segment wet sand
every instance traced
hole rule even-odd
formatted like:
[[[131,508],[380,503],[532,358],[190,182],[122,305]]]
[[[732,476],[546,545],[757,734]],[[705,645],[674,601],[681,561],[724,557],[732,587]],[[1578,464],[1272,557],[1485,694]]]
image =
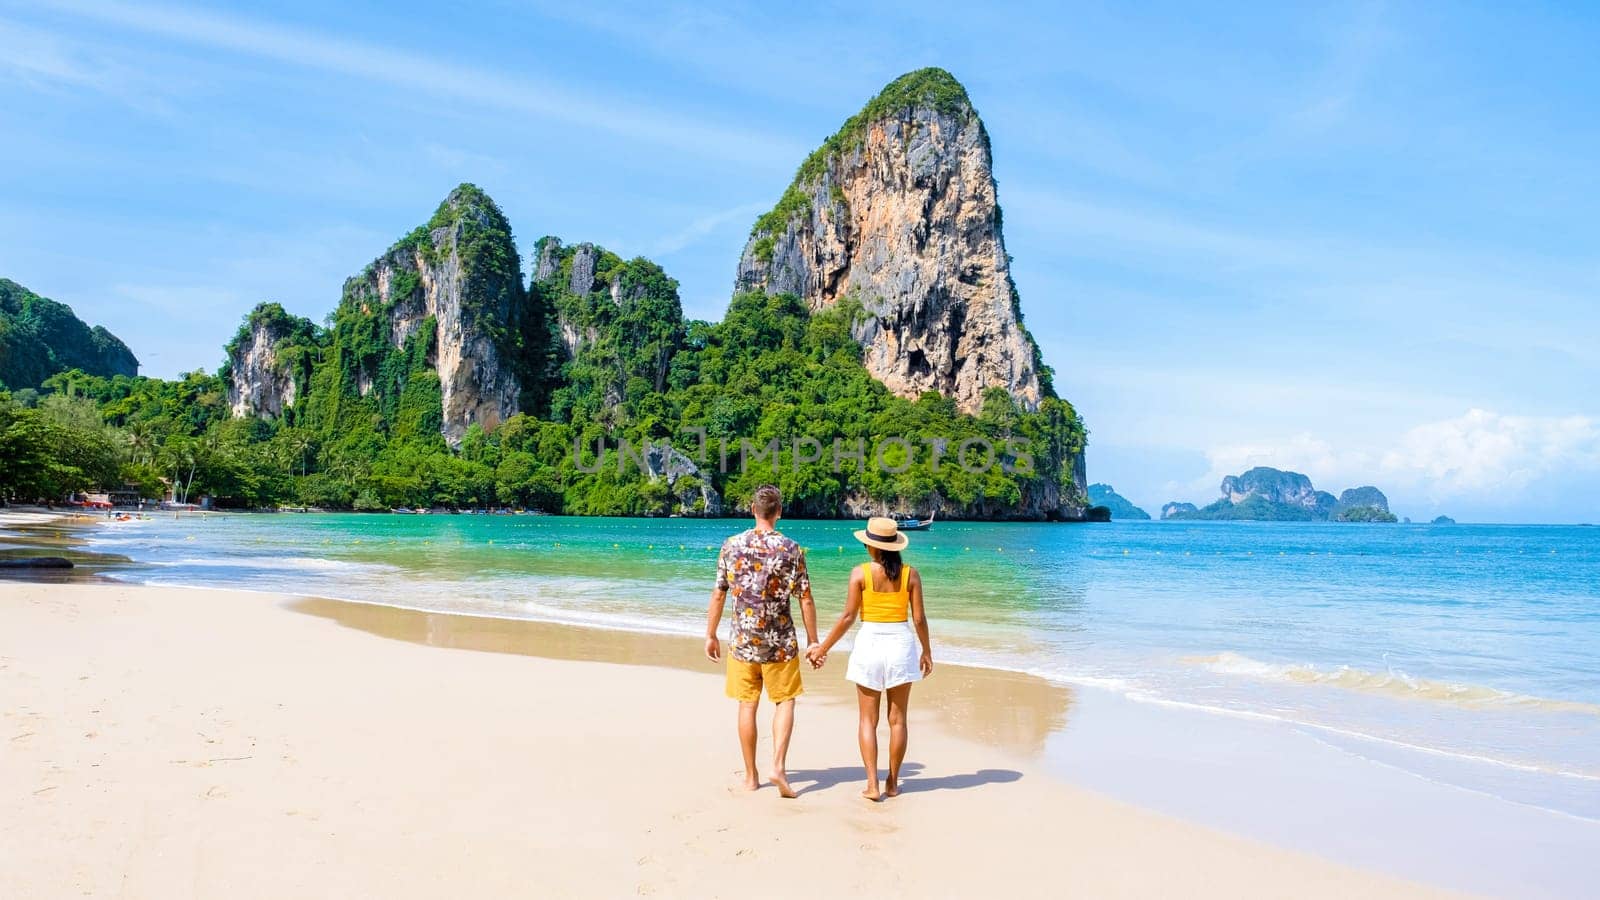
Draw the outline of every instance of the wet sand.
[[[905,794],[878,805],[860,799],[853,712],[839,683],[842,660],[809,681],[791,754],[791,778],[802,797],[784,802],[770,786],[750,794],[738,789],[733,713],[715,666],[697,661],[694,642],[213,590],[179,590],[95,584],[0,584],[0,896],[251,897],[316,896],[919,896],[1428,896],[1425,888],[1227,835],[1139,809],[1054,780],[1037,769],[1029,749],[1073,704],[1068,692],[1028,678],[942,668],[915,696]]]

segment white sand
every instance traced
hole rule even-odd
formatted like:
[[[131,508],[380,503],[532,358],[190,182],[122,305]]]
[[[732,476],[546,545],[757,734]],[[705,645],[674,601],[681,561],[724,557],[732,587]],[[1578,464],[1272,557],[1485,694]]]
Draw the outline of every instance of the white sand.
[[[950,734],[928,717],[914,720],[910,760],[920,765],[900,798],[872,805],[858,797],[853,710],[815,696],[803,699],[790,763],[802,798],[783,802],[769,786],[751,795],[737,789],[733,708],[716,673],[437,648],[384,638],[283,609],[275,598],[243,593],[107,586],[0,584],[0,897],[220,897],[695,896],[699,897],[1194,896],[1386,897],[1430,895],[1424,888],[1228,836],[1134,808],[1053,780],[1000,750]]]

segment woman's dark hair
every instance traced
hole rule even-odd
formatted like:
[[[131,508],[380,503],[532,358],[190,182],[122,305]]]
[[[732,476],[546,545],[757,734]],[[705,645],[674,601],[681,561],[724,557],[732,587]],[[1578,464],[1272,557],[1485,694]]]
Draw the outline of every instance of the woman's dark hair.
[[[881,564],[887,577],[892,581],[897,583],[900,577],[903,561],[899,550],[887,550],[880,548],[873,548],[876,552],[877,561]]]

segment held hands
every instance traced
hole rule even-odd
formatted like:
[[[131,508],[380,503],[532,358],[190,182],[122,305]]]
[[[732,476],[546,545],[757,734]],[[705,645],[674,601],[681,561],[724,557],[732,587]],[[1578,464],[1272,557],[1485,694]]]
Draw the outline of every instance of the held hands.
[[[827,654],[819,644],[813,643],[805,649],[805,655],[814,670],[821,669],[825,663],[827,658]]]

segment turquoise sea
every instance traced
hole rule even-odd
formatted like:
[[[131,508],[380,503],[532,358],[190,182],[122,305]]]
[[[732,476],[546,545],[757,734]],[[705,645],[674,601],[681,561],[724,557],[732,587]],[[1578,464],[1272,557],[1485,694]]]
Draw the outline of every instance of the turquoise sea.
[[[1087,525],[941,523],[915,536],[907,558],[924,572],[937,659],[1021,671],[1068,684],[1111,691],[1133,701],[1283,725],[1421,777],[1576,817],[1600,821],[1600,528],[1577,526],[1429,526],[1286,523],[1124,523]],[[700,633],[718,545],[745,522],[460,515],[223,514],[168,516],[94,526],[90,548],[130,558],[106,573],[126,581],[281,591],[428,609],[664,632]],[[847,522],[786,521],[780,527],[807,547],[824,628],[841,606],[847,568],[864,558]]]

